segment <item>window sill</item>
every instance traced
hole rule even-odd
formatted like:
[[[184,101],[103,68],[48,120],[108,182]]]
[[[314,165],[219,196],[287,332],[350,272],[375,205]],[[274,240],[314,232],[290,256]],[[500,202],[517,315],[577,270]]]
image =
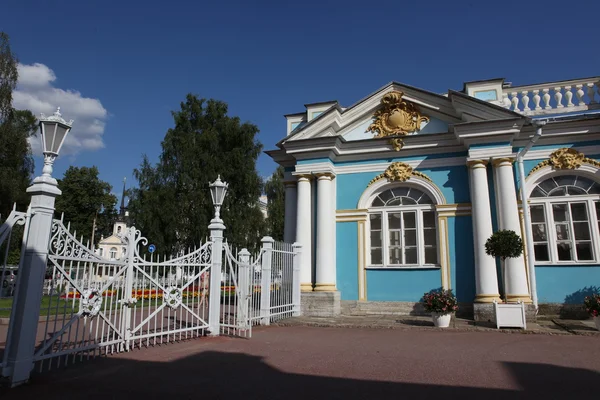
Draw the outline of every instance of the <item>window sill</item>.
[[[574,266],[599,266],[600,262],[596,261],[597,260],[594,260],[590,261],[580,261],[558,262],[537,262],[535,263],[535,267],[552,267],[557,266],[555,267]]]
[[[442,268],[438,265],[428,265],[406,266],[380,266],[374,265],[376,266],[366,266],[365,269],[370,270],[433,270]]]

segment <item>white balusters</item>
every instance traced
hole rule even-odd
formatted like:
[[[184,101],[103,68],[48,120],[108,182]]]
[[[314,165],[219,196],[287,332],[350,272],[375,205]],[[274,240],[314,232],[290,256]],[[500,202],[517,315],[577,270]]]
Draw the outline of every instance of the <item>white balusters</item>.
[[[554,90],[554,94],[556,102],[556,108],[563,108],[562,99],[563,96],[560,87],[555,87]]]
[[[521,100],[523,104],[523,111],[530,111],[529,103],[528,90],[525,90],[521,92],[522,96]]]
[[[542,89],[543,93],[543,99],[545,107],[543,107],[547,110],[552,108],[550,104],[550,98],[551,98],[549,94],[549,88]]]
[[[574,105],[572,102],[573,93],[571,91],[572,86],[564,86],[565,93],[564,94],[566,101],[567,102],[566,107],[573,107]]]
[[[541,108],[540,104],[541,98],[539,95],[539,90],[533,90],[534,97],[533,95],[534,109],[537,110],[541,110]]]
[[[512,108],[513,111],[519,111],[518,104],[519,103],[518,92],[515,91],[510,93],[511,96]]]
[[[507,108],[509,109],[512,103],[511,102],[508,97],[508,93],[502,93],[502,103],[503,107]]]
[[[582,88],[583,88],[583,84],[580,84],[576,85],[576,90],[577,88],[576,94],[578,101],[578,105],[581,106],[585,105],[585,102],[583,98],[584,94],[585,94]]]

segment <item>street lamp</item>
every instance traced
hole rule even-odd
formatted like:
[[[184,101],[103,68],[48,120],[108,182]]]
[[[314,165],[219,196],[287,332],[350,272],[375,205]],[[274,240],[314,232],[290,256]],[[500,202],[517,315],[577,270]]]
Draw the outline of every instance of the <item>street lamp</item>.
[[[52,116],[46,117],[42,112],[39,123],[41,132],[44,158],[44,166],[42,172],[42,177],[51,177],[53,169],[52,166],[69,132],[74,121],[72,119],[68,122],[63,119],[60,112],[60,107],[58,107],[56,112]]]
[[[228,185],[226,182],[222,182],[219,174],[217,180],[209,185],[210,190],[213,204],[215,208],[215,216],[212,222],[222,222],[220,215],[220,209],[225,197],[228,190]]]

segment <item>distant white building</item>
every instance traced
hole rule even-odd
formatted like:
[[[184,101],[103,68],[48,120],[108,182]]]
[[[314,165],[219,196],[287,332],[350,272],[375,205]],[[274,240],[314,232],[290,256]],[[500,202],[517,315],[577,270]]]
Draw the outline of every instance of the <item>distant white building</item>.
[[[260,196],[258,201],[259,207],[261,211],[263,214],[264,218],[267,218],[268,214],[267,208],[268,200],[267,196],[265,195],[261,196]]]
[[[125,181],[124,179],[123,191],[119,215],[113,226],[113,231],[111,235],[105,238],[101,236],[101,239],[96,250],[96,254],[108,260],[114,261],[125,257],[126,250],[125,239],[120,235],[124,234],[127,228],[127,223],[128,213],[125,206]]]

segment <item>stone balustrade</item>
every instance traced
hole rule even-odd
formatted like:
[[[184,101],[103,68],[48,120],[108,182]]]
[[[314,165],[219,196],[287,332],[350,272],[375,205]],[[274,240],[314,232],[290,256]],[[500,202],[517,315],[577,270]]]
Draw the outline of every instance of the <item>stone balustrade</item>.
[[[500,103],[505,108],[527,115],[532,115],[565,113],[600,108],[600,77],[565,81],[533,85],[510,87],[503,88],[502,99]]]

